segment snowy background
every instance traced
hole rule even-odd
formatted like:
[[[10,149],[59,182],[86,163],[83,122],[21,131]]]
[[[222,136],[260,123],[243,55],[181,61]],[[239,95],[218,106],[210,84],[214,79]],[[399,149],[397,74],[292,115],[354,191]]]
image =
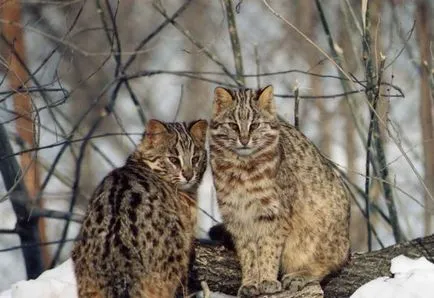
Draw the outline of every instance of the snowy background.
[[[295,88],[299,88],[301,130],[308,136],[360,187],[364,187],[365,147],[369,115],[364,92],[350,96],[354,110],[350,111],[343,97],[303,99],[303,96],[333,95],[343,93],[341,81],[333,77],[319,78],[301,72],[338,76],[337,68],[303,38],[269,11],[262,1],[234,1],[240,12],[235,14],[245,74],[266,73],[293,70],[297,71],[260,77],[260,85],[273,84],[280,113],[292,124],[294,117],[294,100],[285,96],[293,96]],[[44,1],[30,0],[22,4],[22,20],[28,67],[33,71],[44,65],[35,75],[42,85],[67,89],[71,93],[65,100],[62,92],[49,92],[49,98],[54,107],[38,111],[38,146],[57,144],[67,139],[59,125],[68,133],[79,118],[95,101],[99,100],[82,122],[74,140],[83,137],[102,113],[114,90],[113,78],[116,68],[101,20],[101,10],[107,18],[105,2],[98,9],[96,1]],[[168,25],[140,51],[126,74],[132,75],[145,70],[162,70],[162,74],[130,79],[132,91],[138,99],[146,119],[155,118],[168,121],[209,118],[213,89],[219,84],[233,84],[218,65],[207,57],[206,51],[213,53],[226,68],[234,72],[233,54],[227,26],[227,18],[222,1],[193,1],[177,20],[200,44],[199,48],[174,26]],[[380,111],[383,118],[382,135],[402,232],[406,239],[422,236],[428,232],[424,227],[425,206],[423,149],[431,140],[422,140],[420,115],[419,72],[419,48],[414,25],[416,14],[416,1],[376,1],[373,22],[379,22],[374,38],[376,50],[386,56],[386,68],[383,74],[384,81],[400,87],[406,98],[385,97],[381,98]],[[143,131],[143,123],[126,87],[119,91],[113,114],[105,118],[93,135],[128,132],[130,136],[110,136],[92,139],[94,144],[107,158],[88,145],[79,186],[79,199],[73,212],[79,215],[84,214],[86,203],[96,185],[115,166],[120,166],[135,147]],[[361,81],[365,80],[360,30],[362,23],[360,1],[328,1],[324,7],[329,26],[346,70]],[[155,30],[165,19],[152,7],[152,1],[110,0],[110,4],[116,13],[117,27],[124,54],[120,58],[125,62],[142,39]],[[65,212],[69,207],[80,142],[76,142],[63,154],[43,193],[44,207]],[[331,53],[314,1],[298,1],[284,4],[278,1],[269,1],[270,5],[309,37],[326,52]],[[8,289],[17,281],[27,279],[21,250],[9,248],[21,245],[15,234],[0,234],[0,291]],[[219,217],[210,173],[208,170],[201,186],[199,205],[206,212],[200,212],[197,235],[202,238]],[[353,251],[367,251],[366,222],[357,207],[353,205],[352,232]],[[21,150],[15,141],[16,133],[12,98],[0,99],[0,121],[6,128],[16,152]],[[395,243],[390,226],[374,209],[371,220],[383,244],[387,246]],[[60,146],[37,151],[42,181],[58,153]],[[17,220],[7,199],[0,202],[0,229],[13,229]],[[48,241],[60,240],[65,221],[45,218]],[[380,183],[372,183],[371,195],[378,208],[388,215]],[[174,13],[185,1],[160,1],[169,16]],[[37,93],[31,93],[34,107],[43,108],[46,104]],[[79,229],[78,223],[71,223],[66,239],[74,239]],[[69,256],[72,242],[67,242],[58,263],[65,261]],[[246,77],[247,87],[256,87],[258,83],[256,76]],[[180,71],[205,72],[196,74],[201,80],[179,74]],[[49,255],[53,257],[59,245],[47,245]],[[9,91],[8,83],[1,80],[0,91]],[[0,180],[0,199],[8,193]],[[384,88],[384,94],[397,94],[396,90]],[[367,297],[362,290],[354,297]],[[350,122],[360,124],[361,133]],[[374,250],[381,245],[374,239]],[[363,87],[356,84],[349,84],[354,89]],[[20,291],[19,283],[12,291]],[[70,272],[64,276],[70,282]],[[8,48],[3,44],[2,54]],[[363,205],[362,197],[356,199]],[[55,122],[51,113],[57,117]]]

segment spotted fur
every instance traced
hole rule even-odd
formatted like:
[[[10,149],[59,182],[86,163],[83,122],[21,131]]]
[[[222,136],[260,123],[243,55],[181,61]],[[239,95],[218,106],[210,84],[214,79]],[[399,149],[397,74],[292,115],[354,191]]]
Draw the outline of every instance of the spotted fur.
[[[129,297],[164,298],[174,297],[176,290],[180,287],[186,288],[186,280],[190,250],[194,234],[196,219],[196,192],[206,167],[206,153],[204,144],[207,125],[206,121],[200,120],[189,125],[182,123],[165,123],[152,119],[148,124],[143,140],[136,150],[128,159],[123,167],[116,169],[106,176],[96,190],[90,201],[79,236],[72,253],[77,280],[79,297],[92,297],[125,298]]]
[[[300,132],[277,116],[272,86],[259,90],[246,89],[228,90],[218,87],[215,91],[213,115],[210,125],[210,158],[217,194],[218,204],[226,227],[233,238],[242,269],[242,285],[239,291],[240,296],[253,296],[281,291],[282,287],[296,291],[303,286],[303,282],[318,281],[331,272],[337,270],[346,261],[349,251],[349,200],[342,182],[315,146]],[[279,282],[278,275],[279,270],[283,273],[283,277]]]

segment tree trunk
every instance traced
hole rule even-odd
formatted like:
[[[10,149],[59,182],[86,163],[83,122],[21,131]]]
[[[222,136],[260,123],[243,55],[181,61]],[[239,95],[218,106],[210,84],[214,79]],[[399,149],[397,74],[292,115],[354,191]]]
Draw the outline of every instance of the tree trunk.
[[[430,86],[430,74],[432,67],[430,51],[431,22],[430,13],[430,6],[428,1],[419,1],[417,5],[416,14],[415,18],[421,58],[420,67],[420,117],[422,132],[422,136],[424,156],[424,167],[425,177],[424,181],[428,191],[425,195],[425,215],[424,219],[425,235],[430,235],[433,231],[433,225],[434,203],[431,196],[434,196],[434,134],[433,115],[432,96]]]
[[[397,244],[384,249],[362,254],[353,254],[347,265],[338,273],[322,282],[322,287],[325,298],[333,298],[337,297],[342,298],[349,297],[362,285],[375,278],[390,275],[390,261],[395,257],[402,254],[414,258],[425,256],[429,261],[434,261],[434,234],[428,237],[415,239],[409,242]],[[212,292],[220,292],[235,296],[240,285],[241,275],[240,268],[234,252],[227,249],[221,245],[216,245],[201,243],[196,243],[195,254],[195,259],[190,276],[190,285],[194,291],[201,290],[200,282],[205,281]],[[320,289],[311,286],[296,294],[297,295],[290,296],[286,293],[282,293],[275,295],[268,295],[268,298],[288,297],[310,297],[321,297]]]
[[[29,79],[29,75],[26,69],[25,62],[25,49],[23,33],[20,26],[21,20],[21,10],[20,1],[16,0],[12,0],[3,4],[1,10],[1,18],[10,22],[4,23],[2,29],[2,34],[6,40],[10,47],[10,55],[7,60],[8,62],[8,79],[11,90],[20,91],[13,96],[15,113],[19,116],[16,120],[16,128],[18,136],[25,143],[27,147],[35,148],[34,135],[34,124],[32,120],[32,104],[30,95],[26,91],[26,85]],[[20,154],[20,159],[24,182],[30,199],[34,199],[40,190],[40,179],[38,169],[37,158],[32,156],[31,152]],[[40,239],[46,243],[46,237],[44,220],[42,218],[38,220]],[[44,264],[48,267],[49,259],[49,255],[46,247],[42,247]]]
[[[189,121],[200,118],[207,119],[211,111],[211,105],[207,103],[204,99],[212,98],[212,94],[209,89],[209,83],[201,80],[196,80],[186,80],[182,90],[180,89],[180,100],[179,112],[176,116],[176,121]],[[207,16],[206,12],[210,10],[211,2],[205,2],[193,1],[189,8],[185,12],[181,18],[187,20],[185,27],[196,39],[204,44],[208,43],[207,38],[209,38],[206,32],[212,28],[212,22]],[[186,54],[186,58],[188,62],[188,67],[194,72],[199,71],[203,71],[209,63],[209,59],[197,47],[186,40],[184,45],[187,49]],[[199,26],[196,24],[204,24]]]
[[[17,219],[15,230],[20,239],[22,247],[22,251],[28,279],[36,279],[44,270],[41,256],[40,239],[38,231],[37,218],[30,216],[28,208],[26,204],[29,199],[25,184],[23,180],[16,181],[16,177],[20,177],[22,172],[16,160],[13,156],[3,160],[4,156],[10,156],[13,152],[5,129],[1,123],[0,126],[0,172],[3,178],[4,184],[9,194],[13,209],[16,215]]]

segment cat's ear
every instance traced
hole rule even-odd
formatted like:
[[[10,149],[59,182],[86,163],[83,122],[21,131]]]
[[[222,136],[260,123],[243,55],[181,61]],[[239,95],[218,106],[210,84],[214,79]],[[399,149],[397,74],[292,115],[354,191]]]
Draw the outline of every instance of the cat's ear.
[[[166,125],[162,122],[158,120],[154,119],[152,119],[147,122],[146,129],[142,144],[143,143],[146,147],[154,147],[159,145],[163,143],[167,136],[168,131]]]
[[[275,114],[276,110],[275,103],[273,95],[273,89],[272,85],[269,85],[261,90],[258,99],[258,107],[261,109],[266,111],[271,114]]]
[[[208,124],[206,120],[197,120],[191,124],[189,130],[193,138],[200,143],[200,144],[204,146],[206,137],[206,135]]]
[[[232,104],[233,100],[231,93],[226,89],[222,87],[216,87],[214,93],[213,114],[213,116],[215,116],[221,113],[221,112]]]

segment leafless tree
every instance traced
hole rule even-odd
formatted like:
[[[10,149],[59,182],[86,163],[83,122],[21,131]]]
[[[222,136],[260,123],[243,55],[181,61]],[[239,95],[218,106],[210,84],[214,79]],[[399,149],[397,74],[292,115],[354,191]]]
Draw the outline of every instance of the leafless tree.
[[[15,228],[0,227],[0,252],[22,249],[28,277],[36,277],[44,268],[54,266],[69,256],[69,249],[76,235],[87,201],[96,185],[107,172],[121,164],[140,139],[146,121],[152,117],[170,121],[209,118],[213,88],[217,85],[232,87],[255,87],[271,83],[275,86],[275,95],[282,117],[294,123],[318,145],[347,183],[354,201],[352,229],[354,250],[375,249],[432,232],[434,170],[433,155],[433,89],[430,15],[430,1],[405,2],[396,0],[384,1],[293,1],[284,5],[278,1],[184,0],[147,1],[129,0],[27,1],[9,0],[1,4],[0,155],[0,167],[4,183],[0,189],[0,213],[14,212],[17,219]],[[217,221],[220,216],[211,207],[202,209],[202,214]],[[7,239],[10,235],[19,235],[20,244]],[[213,206],[212,198],[204,197],[204,205]],[[37,228],[40,219],[44,219],[45,229]],[[425,223],[416,220],[422,212],[425,218]],[[198,223],[205,232],[209,227]]]

